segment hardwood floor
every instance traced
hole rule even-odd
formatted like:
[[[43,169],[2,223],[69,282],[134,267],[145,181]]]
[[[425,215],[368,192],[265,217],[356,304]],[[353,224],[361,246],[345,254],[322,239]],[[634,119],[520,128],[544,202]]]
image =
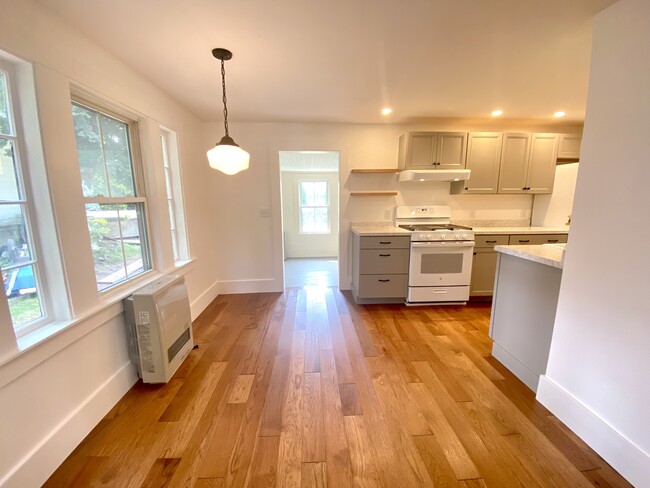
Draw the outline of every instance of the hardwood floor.
[[[407,308],[402,306],[356,306],[349,295],[332,288],[306,287],[279,294],[226,295],[218,297],[193,324],[198,345],[168,384],[159,386],[136,384],[56,471],[44,486],[195,487],[399,487],[441,486],[480,487],[621,487],[630,485],[535,399],[533,393],[490,355],[489,306]]]

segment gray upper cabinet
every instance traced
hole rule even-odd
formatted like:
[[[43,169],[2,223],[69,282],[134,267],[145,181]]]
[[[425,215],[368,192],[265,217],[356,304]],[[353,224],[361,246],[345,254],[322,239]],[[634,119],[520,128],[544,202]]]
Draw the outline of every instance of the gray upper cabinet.
[[[560,134],[559,138],[557,159],[579,159],[580,155],[581,139],[581,135],[567,134]]]
[[[537,133],[533,134],[513,133],[505,133],[503,141],[498,193],[521,193],[536,194],[551,193],[553,186],[559,136],[555,134],[549,134]]]
[[[466,166],[467,169],[471,170],[471,178],[465,182],[465,193],[490,194],[497,193],[502,144],[503,137],[502,133],[484,132],[469,133]]]
[[[399,140],[399,169],[461,169],[465,167],[465,160],[467,137],[467,132],[410,132],[401,136]]]

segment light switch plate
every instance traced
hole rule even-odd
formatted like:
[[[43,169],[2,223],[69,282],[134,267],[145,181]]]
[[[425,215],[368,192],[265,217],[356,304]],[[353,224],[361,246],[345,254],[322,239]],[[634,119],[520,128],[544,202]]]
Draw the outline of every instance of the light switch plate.
[[[261,208],[260,211],[260,217],[262,217],[266,218],[270,217],[270,209],[266,208]]]

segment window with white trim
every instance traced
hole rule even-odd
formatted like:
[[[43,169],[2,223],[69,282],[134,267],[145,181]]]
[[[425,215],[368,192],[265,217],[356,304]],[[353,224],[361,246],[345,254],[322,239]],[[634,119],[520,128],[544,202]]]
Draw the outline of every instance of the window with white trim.
[[[161,127],[161,141],[165,179],[167,202],[167,206],[169,214],[174,261],[179,262],[189,259],[189,255],[185,222],[182,187],[180,175],[180,166],[176,134],[172,131]]]
[[[12,94],[12,75],[7,71],[0,69],[0,264],[5,292],[2,299],[7,300],[14,329],[17,338],[33,330],[44,323],[47,317],[35,236],[33,232],[30,216],[32,212],[25,179],[27,172],[21,157],[21,149],[24,143],[22,136],[18,131],[15,117],[16,107]]]
[[[133,121],[87,103],[76,100],[71,103],[88,227],[90,235],[97,286],[101,292],[152,269],[146,220],[146,199],[144,195],[141,166],[137,142],[137,124]]]
[[[300,233],[309,234],[326,234],[330,232],[329,206],[329,193],[328,182],[324,180],[301,180],[299,183],[299,225]]]

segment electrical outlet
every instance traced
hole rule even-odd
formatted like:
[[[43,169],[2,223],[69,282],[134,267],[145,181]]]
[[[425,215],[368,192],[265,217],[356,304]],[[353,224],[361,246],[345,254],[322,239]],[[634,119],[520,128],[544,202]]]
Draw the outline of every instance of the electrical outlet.
[[[261,208],[260,211],[260,217],[269,218],[270,216],[270,209],[266,208]]]

